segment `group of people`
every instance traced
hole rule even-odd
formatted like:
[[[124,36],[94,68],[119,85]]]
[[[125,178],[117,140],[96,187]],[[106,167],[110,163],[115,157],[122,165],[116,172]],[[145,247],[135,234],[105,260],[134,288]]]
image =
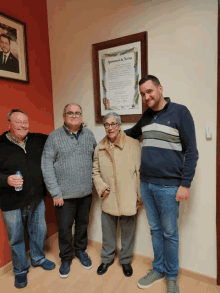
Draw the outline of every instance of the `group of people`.
[[[61,278],[68,277],[74,255],[85,269],[92,269],[92,260],[86,252],[88,239],[87,233],[92,197],[93,182],[102,203],[101,221],[103,238],[101,256],[101,264],[97,270],[97,275],[103,275],[114,262],[116,250],[116,230],[119,222],[121,233],[121,249],[118,256],[124,275],[129,277],[133,274],[132,263],[138,207],[144,203],[150,228],[154,253],[153,267],[137,284],[140,289],[148,288],[155,282],[167,279],[167,293],[179,293],[177,277],[179,269],[178,247],[179,249],[178,222],[179,202],[188,199],[190,186],[193,179],[198,158],[193,118],[185,106],[171,102],[169,98],[163,98],[163,88],[156,76],[148,75],[140,80],[139,87],[140,94],[147,108],[139,122],[129,130],[121,131],[121,117],[112,111],[104,116],[103,121],[106,135],[97,145],[94,135],[91,130],[84,126],[81,106],[77,104],[68,104],[64,107],[63,116],[64,124],[49,135],[30,133],[27,113],[19,109],[13,109],[7,116],[9,130],[0,136],[0,205],[12,253],[13,270],[15,277],[15,287],[22,288],[27,285],[27,275],[30,265],[27,259],[24,238],[24,231],[28,233],[31,263],[34,267],[39,266],[46,270],[52,270],[56,265],[45,257],[44,246],[46,231],[44,197],[46,192],[45,185],[50,194],[57,209],[59,254],[61,261],[59,272]],[[139,142],[140,136],[143,140],[142,151]],[[73,223],[75,225],[74,240],[72,234]],[[15,174],[19,170],[23,178]]]

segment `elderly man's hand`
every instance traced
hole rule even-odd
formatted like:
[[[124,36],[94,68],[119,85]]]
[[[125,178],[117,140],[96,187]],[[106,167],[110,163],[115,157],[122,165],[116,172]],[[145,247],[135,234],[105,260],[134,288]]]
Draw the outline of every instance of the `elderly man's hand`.
[[[53,199],[54,206],[63,206],[64,204],[64,202],[63,197],[61,197],[57,199]]]
[[[8,177],[7,180],[8,185],[12,186],[13,187],[19,187],[23,185],[23,180],[22,178],[18,178],[17,175],[12,175]]]
[[[101,196],[101,198],[104,198],[108,196],[110,192],[110,189],[106,189]]]

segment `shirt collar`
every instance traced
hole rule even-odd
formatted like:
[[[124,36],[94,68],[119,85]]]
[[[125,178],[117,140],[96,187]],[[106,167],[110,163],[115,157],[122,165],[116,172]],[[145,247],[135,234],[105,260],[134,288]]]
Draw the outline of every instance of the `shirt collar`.
[[[15,138],[11,135],[10,131],[9,130],[6,134],[6,136],[10,141],[14,143],[22,146],[22,144]],[[28,139],[28,135],[27,134],[23,141],[23,142],[25,146]]]
[[[68,128],[65,124],[64,122],[63,127],[64,129],[67,134],[71,136],[75,134],[71,132],[69,128]],[[83,126],[82,123],[78,131],[77,130],[77,134],[81,133],[83,130]]]
[[[3,51],[3,57],[6,56],[8,60],[8,58],[10,53],[10,50],[8,53],[4,53]]]

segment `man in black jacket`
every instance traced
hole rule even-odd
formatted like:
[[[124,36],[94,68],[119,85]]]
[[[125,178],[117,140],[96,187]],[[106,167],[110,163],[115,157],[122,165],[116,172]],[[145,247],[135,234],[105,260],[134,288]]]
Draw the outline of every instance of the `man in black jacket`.
[[[0,39],[0,43],[2,51],[0,51],[0,69],[16,73],[19,73],[19,62],[17,58],[11,53],[11,40],[9,36],[5,34],[1,34]]]
[[[39,266],[46,270],[51,270],[55,268],[54,263],[45,258],[44,249],[44,245],[46,237],[46,228],[45,215],[44,196],[46,192],[41,171],[41,157],[44,145],[48,135],[33,133],[28,133],[29,127],[28,116],[23,110],[15,109],[8,114],[8,123],[9,131],[4,133],[0,137],[0,207],[2,211],[3,218],[7,231],[12,254],[13,271],[15,276],[15,287],[22,288],[27,285],[27,275],[30,265],[27,259],[24,238],[24,227],[26,227],[29,235],[29,241],[31,262],[34,267]],[[21,172],[22,178],[16,175],[17,170]],[[22,190],[16,191],[17,188],[22,186]]]

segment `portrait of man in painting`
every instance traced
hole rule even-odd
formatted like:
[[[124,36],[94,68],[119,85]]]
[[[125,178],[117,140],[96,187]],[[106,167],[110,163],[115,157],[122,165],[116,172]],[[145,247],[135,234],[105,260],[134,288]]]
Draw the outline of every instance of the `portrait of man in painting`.
[[[13,28],[2,23],[0,23],[0,70],[9,71],[15,73],[19,73],[19,56],[18,52],[19,47],[17,41],[17,30]]]

